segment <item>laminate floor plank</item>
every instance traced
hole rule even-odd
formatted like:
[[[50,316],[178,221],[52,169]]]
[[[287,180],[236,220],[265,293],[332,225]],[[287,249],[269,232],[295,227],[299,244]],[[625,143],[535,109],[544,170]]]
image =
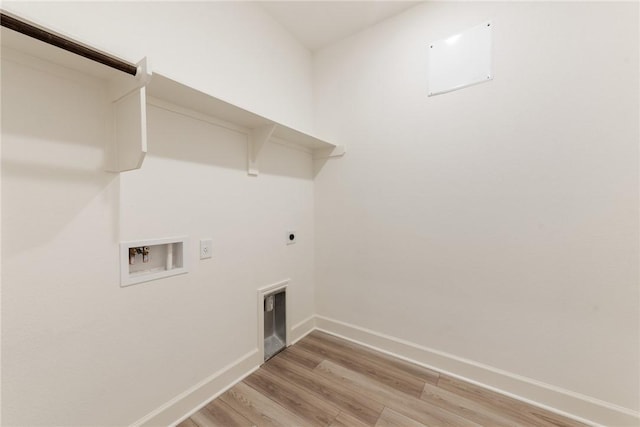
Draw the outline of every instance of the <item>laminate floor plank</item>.
[[[516,424],[527,425],[566,427],[585,427],[582,423],[565,417],[507,396],[449,376],[441,375],[438,383],[438,387],[492,408],[503,417],[513,420]]]
[[[320,398],[325,400],[331,403],[341,410],[341,413],[349,415],[358,420],[365,425],[374,426],[385,406],[376,401],[359,394],[354,393],[335,382],[328,380],[315,372],[288,360],[283,357],[277,356],[264,365],[265,369],[304,389],[309,390]]]
[[[309,369],[313,369],[325,359],[321,356],[311,352],[309,352],[298,346],[293,345],[278,354],[277,357],[285,358],[292,361],[297,363]]]
[[[320,332],[314,333],[305,337],[307,345],[315,345],[323,347],[325,351],[330,353],[329,359],[341,364],[346,363],[355,363],[362,368],[361,373],[370,375],[378,380],[403,392],[419,397],[421,393],[416,391],[419,386],[422,390],[425,380],[391,364],[387,363],[381,355],[363,347],[355,344],[351,347],[345,344],[343,340]],[[430,382],[434,384],[437,383],[437,377],[430,378]],[[342,344],[338,343],[342,340]]]
[[[332,423],[329,427],[369,427],[369,424],[364,423],[358,419],[344,412],[341,412]]]
[[[366,358],[343,349],[339,349],[332,345],[328,345],[324,342],[308,336],[303,339],[296,344],[308,351],[320,354],[326,359],[338,364],[353,371],[370,377],[401,392],[411,395],[417,398],[421,395],[425,382],[419,378],[413,377],[395,368],[378,364]]]
[[[308,337],[320,340],[333,345],[344,350],[353,352],[355,354],[364,357],[376,363],[395,368],[423,381],[430,384],[436,385],[439,377],[439,373],[435,371],[371,349],[359,344],[354,343],[321,331],[316,330],[309,334]]]
[[[429,402],[442,408],[485,426],[507,427],[512,426],[516,426],[517,422],[502,416],[495,409],[474,401],[433,385],[429,384],[425,384],[421,399]]]
[[[439,427],[453,426],[468,427],[518,427],[522,426],[551,427],[586,427],[585,425],[552,412],[464,381],[407,362],[323,332],[315,331],[266,362],[263,366],[181,423],[176,427],[244,427],[252,425],[262,427],[420,427],[428,426]]]
[[[234,413],[228,413],[219,411],[213,412],[205,408],[203,408],[189,417],[200,427],[231,427],[236,426],[249,427],[253,425],[250,421],[238,414],[234,417]],[[223,402],[218,402],[216,406],[220,406]]]
[[[220,427],[215,422],[215,420],[211,417],[209,415],[205,410],[202,409],[191,415],[190,419],[199,427]]]
[[[382,413],[375,427],[425,427],[425,425],[403,415],[389,408],[385,408]]]
[[[244,417],[232,408],[222,401],[217,399],[207,404],[202,410],[212,419],[213,419],[216,426],[223,427],[249,427],[255,425],[251,421]]]
[[[200,427],[199,425],[194,422],[191,418],[188,418],[178,424],[177,425],[176,427]]]
[[[306,421],[292,413],[288,410],[269,398],[243,382],[237,384],[218,398],[256,425],[262,427],[299,426],[307,425]]]
[[[478,426],[478,424],[411,395],[399,392],[390,387],[375,381],[362,374],[353,371],[328,360],[325,360],[313,370],[328,378],[342,384],[354,393],[359,393],[378,401],[388,407],[414,420],[429,426]]]
[[[335,406],[303,388],[297,386],[291,382],[267,369],[261,369],[248,376],[243,382],[252,387],[306,421],[306,425],[321,427],[326,427],[333,421],[340,412]]]

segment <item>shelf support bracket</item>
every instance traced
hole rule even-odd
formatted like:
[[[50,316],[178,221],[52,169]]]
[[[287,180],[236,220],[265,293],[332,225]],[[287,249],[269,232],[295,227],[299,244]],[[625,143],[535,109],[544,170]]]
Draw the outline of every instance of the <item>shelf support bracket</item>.
[[[339,145],[334,147],[325,149],[320,149],[314,150],[313,155],[314,160],[326,159],[336,157],[341,157],[346,153],[346,149],[343,145]]]
[[[113,117],[113,132],[106,151],[107,164],[106,171],[119,172],[137,169],[141,167],[147,152],[146,105],[146,86],[149,82],[152,74],[146,57],[137,64],[137,72],[134,79],[129,78],[125,80],[111,81],[111,93]]]
[[[121,78],[111,81],[109,86],[111,100],[114,103],[143,87],[146,87],[152,78],[152,71],[150,62],[148,57],[143,57],[136,65],[137,72],[134,77]]]
[[[276,129],[277,124],[269,124],[252,129],[249,135],[248,142],[248,175],[257,176],[259,172],[257,161],[261,151],[264,146]]]

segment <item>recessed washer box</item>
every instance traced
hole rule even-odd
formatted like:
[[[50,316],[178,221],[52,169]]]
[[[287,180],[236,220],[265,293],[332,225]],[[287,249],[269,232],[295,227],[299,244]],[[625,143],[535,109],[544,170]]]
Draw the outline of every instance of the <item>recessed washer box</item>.
[[[188,272],[188,239],[185,235],[180,237],[142,240],[121,242],[120,247],[121,281],[121,287],[123,287],[186,273]]]

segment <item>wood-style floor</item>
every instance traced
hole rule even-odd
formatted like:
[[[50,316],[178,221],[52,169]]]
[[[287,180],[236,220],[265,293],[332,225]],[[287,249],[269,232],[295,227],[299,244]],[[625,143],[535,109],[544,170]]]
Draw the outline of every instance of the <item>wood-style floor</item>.
[[[286,426],[325,426],[338,427],[383,426],[392,427],[448,426],[583,426],[583,424],[477,386],[363,347],[325,333],[314,331],[294,345],[277,355],[252,374],[181,423],[177,427]]]

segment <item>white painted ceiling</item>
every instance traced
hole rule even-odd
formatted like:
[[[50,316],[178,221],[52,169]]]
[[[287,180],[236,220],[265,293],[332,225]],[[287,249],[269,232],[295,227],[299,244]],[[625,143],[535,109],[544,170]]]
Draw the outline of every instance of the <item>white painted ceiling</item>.
[[[260,1],[259,4],[291,33],[300,40],[302,44],[312,51],[319,49],[358,32],[385,19],[395,15],[421,2],[417,1]]]

